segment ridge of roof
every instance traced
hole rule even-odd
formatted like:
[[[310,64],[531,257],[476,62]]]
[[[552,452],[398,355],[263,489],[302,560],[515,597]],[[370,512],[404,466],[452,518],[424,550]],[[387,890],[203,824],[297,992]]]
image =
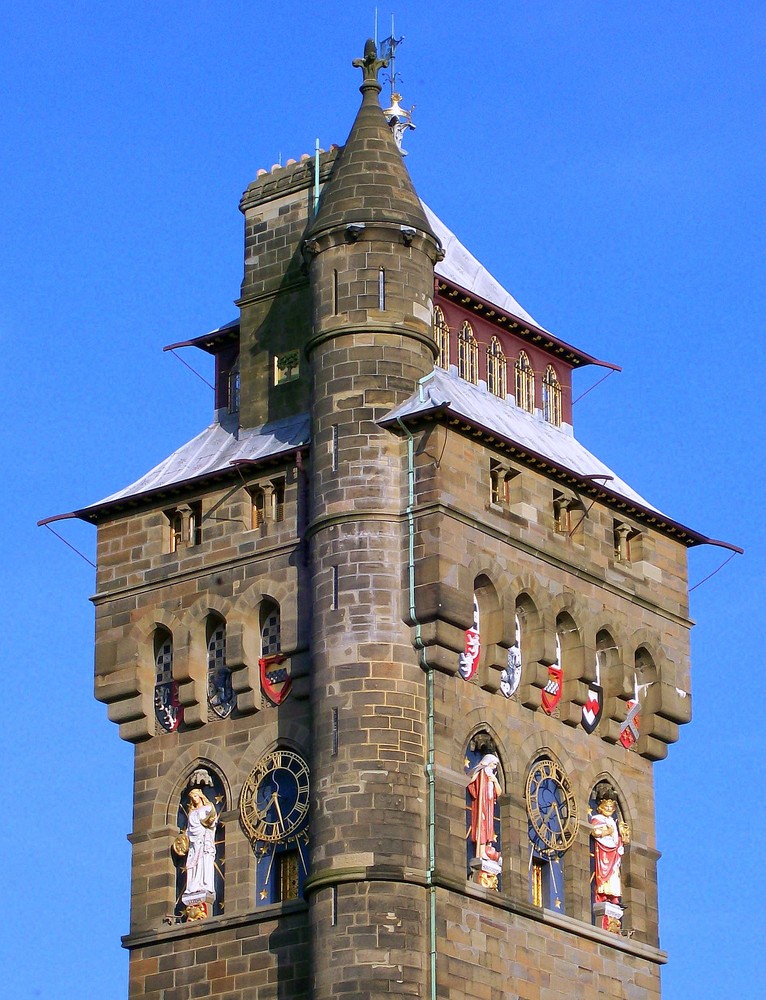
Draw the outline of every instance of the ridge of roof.
[[[444,259],[435,265],[435,274],[461,287],[520,319],[533,325],[543,332],[548,333],[494,277],[488,270],[464,245],[458,238],[429,207],[426,203],[421,200],[426,217],[434,233],[440,241],[445,252]]]

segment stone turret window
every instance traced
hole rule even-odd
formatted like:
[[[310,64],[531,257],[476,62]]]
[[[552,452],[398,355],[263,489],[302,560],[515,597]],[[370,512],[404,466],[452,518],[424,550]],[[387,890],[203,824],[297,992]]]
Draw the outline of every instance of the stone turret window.
[[[471,324],[465,321],[458,338],[458,372],[461,377],[474,384],[478,384],[479,377],[478,368],[478,346]]]
[[[520,500],[520,489],[521,475],[519,471],[500,461],[491,460],[490,465],[490,481],[491,485],[490,502],[509,509]]]
[[[434,310],[433,317],[433,332],[438,352],[436,365],[448,371],[450,362],[450,342],[449,337],[450,331],[442,309],[437,306]]]
[[[544,419],[557,426],[561,426],[562,418],[561,395],[561,387],[554,368],[548,364],[542,382],[542,409]]]
[[[585,516],[585,509],[581,500],[574,494],[568,491],[553,490],[553,512],[554,528],[557,533],[573,538],[578,541],[582,541],[583,527]]]
[[[641,559],[641,532],[629,524],[614,519],[613,529],[614,559],[627,565]]]
[[[201,541],[202,506],[201,501],[196,501],[164,511],[168,523],[166,551],[171,552],[179,551],[190,546],[198,545]]]
[[[285,479],[276,479],[250,488],[251,506],[251,527],[255,529],[269,523],[277,523],[284,520],[285,508]]]
[[[384,311],[386,308],[386,299],[385,268],[379,268],[378,281],[378,306],[379,310]]]
[[[507,393],[507,367],[505,355],[497,337],[493,336],[487,351],[487,387],[490,392],[503,399]]]
[[[530,413],[534,413],[535,393],[535,375],[526,352],[521,351],[515,365],[515,395],[516,405]]]

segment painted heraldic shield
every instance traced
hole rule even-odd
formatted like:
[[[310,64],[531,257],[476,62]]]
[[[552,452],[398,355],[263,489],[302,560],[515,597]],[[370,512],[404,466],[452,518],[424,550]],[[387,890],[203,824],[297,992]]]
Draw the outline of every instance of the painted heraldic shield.
[[[640,703],[636,700],[631,700],[627,702],[628,712],[626,719],[621,725],[620,730],[620,742],[626,749],[630,749],[638,740],[640,735]]]
[[[602,686],[595,683],[590,683],[588,691],[588,696],[582,710],[582,726],[588,734],[592,733],[597,726],[602,716],[604,699]]]
[[[548,665],[548,680],[545,687],[542,692],[541,698],[542,706],[547,715],[551,715],[557,706],[561,698],[563,683],[563,669],[557,664]]]
[[[280,653],[260,658],[259,662],[262,690],[273,704],[278,706],[289,694],[292,682],[290,665],[285,656]]]

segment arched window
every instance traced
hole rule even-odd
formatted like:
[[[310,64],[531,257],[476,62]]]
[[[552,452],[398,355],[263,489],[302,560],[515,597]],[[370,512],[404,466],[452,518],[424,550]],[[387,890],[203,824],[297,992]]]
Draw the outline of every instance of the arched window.
[[[465,681],[471,680],[475,675],[479,665],[481,649],[480,628],[480,615],[479,604],[475,591],[473,597],[473,613],[472,626],[465,631],[465,649],[459,656],[459,672]]]
[[[433,317],[433,332],[435,341],[438,351],[436,365],[446,370],[449,370],[450,358],[450,342],[449,337],[450,331],[443,312],[439,306],[434,308]]]
[[[530,413],[534,413],[535,393],[535,376],[526,352],[521,351],[515,365],[515,391],[516,405]]]
[[[503,791],[503,779],[497,748],[491,736],[484,731],[473,736],[466,749],[464,763],[467,784],[466,791],[466,833],[468,877],[473,881],[488,888],[500,890],[500,877],[502,869],[499,797]]]
[[[487,351],[487,387],[490,392],[504,399],[507,393],[507,367],[505,354],[497,337],[493,336]]]
[[[561,402],[561,387],[553,367],[548,364],[542,382],[542,404],[543,416],[545,420],[559,427],[562,421]]]
[[[605,930],[620,934],[622,930],[623,905],[623,882],[622,871],[627,846],[630,840],[630,831],[624,820],[618,796],[609,782],[604,780],[597,784],[590,795],[588,822],[590,828],[591,890],[593,923]]]
[[[279,605],[269,599],[262,603],[260,611],[261,653],[259,661],[262,691],[274,705],[280,705],[290,693],[292,683],[290,659],[282,653],[281,642],[281,615]]]
[[[179,835],[173,843],[173,854],[176,867],[176,915],[187,923],[224,912],[225,852],[225,829],[218,817],[228,809],[222,778],[210,767],[200,765],[195,768],[181,795],[177,813]]]
[[[231,674],[226,662],[226,625],[223,619],[212,615],[207,621],[208,691],[208,704],[212,718],[227,718],[235,707],[236,696],[233,690]]]
[[[183,711],[178,698],[178,684],[173,678],[173,641],[171,633],[166,628],[158,627],[154,634],[155,685],[154,694],[155,715],[160,731],[173,732],[178,728],[183,716]]]
[[[555,645],[556,659],[554,663],[548,665],[548,679],[541,696],[541,705],[546,714],[551,715],[557,707],[561,699],[563,688],[564,665],[562,655],[562,638],[558,621],[555,639]]]
[[[470,323],[465,322],[458,338],[458,375],[473,384],[478,384],[478,345]]]
[[[633,748],[641,736],[641,708],[645,704],[647,691],[657,679],[657,673],[653,658],[645,647],[641,647],[635,652],[633,682],[633,697],[627,701],[627,716],[620,726],[620,742],[627,749]]]
[[[516,611],[514,619],[514,640],[512,645],[508,648],[507,667],[501,672],[500,681],[500,691],[506,698],[510,698],[515,694],[520,682],[522,670],[522,652],[524,609],[517,603]]]
[[[260,613],[261,635],[261,657],[269,657],[281,653],[281,622],[280,607],[274,602],[266,601],[262,604]]]
[[[612,689],[614,684],[610,682],[611,669],[618,655],[618,650],[610,633],[603,628],[597,633],[596,640],[595,669],[595,680],[589,683],[587,699],[582,708],[582,725],[586,732],[590,734],[595,731],[602,717],[605,701],[605,688]]]

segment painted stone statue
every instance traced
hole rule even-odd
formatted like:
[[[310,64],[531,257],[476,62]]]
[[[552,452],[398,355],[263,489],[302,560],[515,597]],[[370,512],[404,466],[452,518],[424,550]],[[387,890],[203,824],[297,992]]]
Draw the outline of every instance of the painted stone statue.
[[[495,806],[502,789],[497,776],[499,761],[495,754],[485,754],[479,762],[469,773],[467,788],[472,800],[471,813],[470,837],[475,846],[475,857],[499,862],[499,853],[493,845],[496,839],[495,828]]]
[[[216,829],[218,821],[218,815],[214,806],[199,788],[193,788],[189,793],[189,807],[186,830],[175,839],[173,847],[175,853],[180,856],[186,855],[184,868],[185,884],[180,900],[186,905],[186,919],[201,919],[208,915],[208,908],[215,898]]]
[[[600,903],[606,902],[620,905],[622,894],[621,867],[625,846],[629,841],[629,830],[626,824],[617,821],[617,802],[611,797],[604,797],[598,803],[596,811],[591,813],[588,818],[591,829],[591,836],[593,844],[595,892],[595,902]]]

